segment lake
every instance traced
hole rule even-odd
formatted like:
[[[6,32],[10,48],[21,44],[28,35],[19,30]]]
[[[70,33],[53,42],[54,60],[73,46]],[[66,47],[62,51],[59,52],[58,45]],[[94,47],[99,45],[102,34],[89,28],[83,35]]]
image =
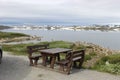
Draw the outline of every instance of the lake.
[[[42,41],[46,41],[61,40],[74,42],[79,41],[85,42],[83,41],[87,42],[97,44],[107,48],[118,50],[120,50],[120,31],[111,31],[107,32],[95,31],[87,31],[83,30],[81,31],[65,30],[21,30],[7,29],[8,30],[3,30],[1,31],[10,32],[16,32],[23,33],[31,35],[42,36],[42,38],[43,36]]]

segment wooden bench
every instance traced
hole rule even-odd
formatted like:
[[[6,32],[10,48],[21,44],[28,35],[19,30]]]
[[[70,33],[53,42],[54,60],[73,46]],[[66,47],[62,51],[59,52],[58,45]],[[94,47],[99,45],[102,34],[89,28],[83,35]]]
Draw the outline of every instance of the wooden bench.
[[[70,74],[71,68],[73,67],[77,68],[81,68],[82,65],[84,60],[85,50],[79,50],[75,51],[72,51],[67,53],[66,58],[63,60],[58,61],[57,64],[60,65],[60,70],[61,70],[66,73],[69,74]]]
[[[37,63],[40,57],[42,57],[39,51],[39,50],[46,49],[48,48],[49,44],[41,44],[43,45],[39,45],[27,46],[27,50],[28,56],[30,62],[30,66],[37,65]],[[39,52],[38,53],[38,54],[35,53]]]

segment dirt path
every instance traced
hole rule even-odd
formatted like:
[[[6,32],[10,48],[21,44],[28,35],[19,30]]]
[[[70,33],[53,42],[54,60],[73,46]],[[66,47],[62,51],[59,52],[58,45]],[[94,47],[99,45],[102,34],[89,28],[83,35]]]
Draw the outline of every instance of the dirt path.
[[[120,76],[117,76],[106,73],[99,72],[90,70],[82,69],[75,73],[73,73],[69,75],[67,75],[56,72],[41,68],[31,67],[28,65],[28,60],[26,56],[15,56],[11,55],[6,52],[4,52],[3,61],[2,59],[2,64],[0,64],[0,80],[120,80]]]

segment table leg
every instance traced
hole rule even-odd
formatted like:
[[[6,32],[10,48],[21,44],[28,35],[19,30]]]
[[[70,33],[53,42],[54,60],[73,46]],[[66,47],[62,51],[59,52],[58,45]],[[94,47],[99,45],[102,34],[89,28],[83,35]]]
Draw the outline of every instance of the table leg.
[[[56,61],[56,56],[52,56],[52,60],[50,66],[50,68],[54,69],[55,59]]]
[[[42,55],[42,65],[45,66],[46,66],[46,62],[47,56],[43,54]]]
[[[57,54],[58,61],[60,61],[60,54]]]

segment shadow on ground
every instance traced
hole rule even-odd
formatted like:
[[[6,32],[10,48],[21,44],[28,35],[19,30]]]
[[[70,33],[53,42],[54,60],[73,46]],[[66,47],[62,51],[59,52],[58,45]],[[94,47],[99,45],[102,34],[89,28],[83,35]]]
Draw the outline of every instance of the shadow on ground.
[[[4,56],[2,60],[2,63],[0,65],[0,80],[23,80],[31,71],[31,67],[28,66],[28,62],[21,58],[22,57],[19,57],[15,56],[17,57],[13,56]]]

